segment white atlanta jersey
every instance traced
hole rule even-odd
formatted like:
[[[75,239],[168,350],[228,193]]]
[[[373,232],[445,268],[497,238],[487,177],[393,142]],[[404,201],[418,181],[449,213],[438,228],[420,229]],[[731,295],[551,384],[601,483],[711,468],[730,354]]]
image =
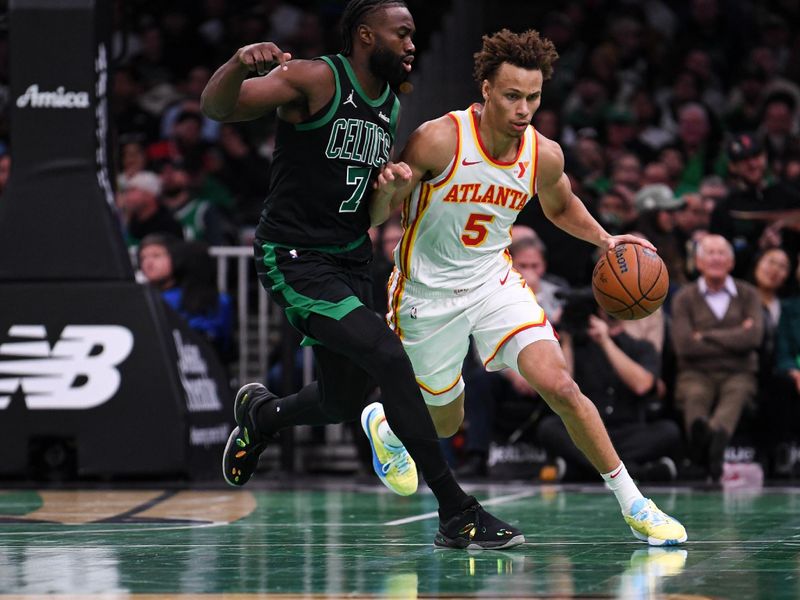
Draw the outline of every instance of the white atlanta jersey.
[[[402,214],[403,236],[395,251],[395,264],[404,278],[429,288],[460,291],[476,287],[495,275],[507,272],[510,260],[505,250],[511,242],[510,230],[520,211],[536,192],[538,141],[534,128],[529,126],[521,139],[517,156],[509,162],[499,162],[491,158],[480,138],[475,111],[480,105],[473,105],[469,109],[447,113],[457,125],[457,146],[453,160],[440,176],[419,183],[404,204]]]

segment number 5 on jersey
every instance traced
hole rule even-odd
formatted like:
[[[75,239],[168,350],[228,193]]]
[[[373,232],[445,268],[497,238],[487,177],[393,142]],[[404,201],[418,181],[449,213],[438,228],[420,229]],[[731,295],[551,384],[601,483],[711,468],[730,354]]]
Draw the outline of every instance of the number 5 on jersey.
[[[461,237],[462,242],[466,246],[478,246],[484,242],[488,234],[487,225],[493,221],[495,217],[491,215],[476,213],[471,213],[468,219]]]
[[[370,177],[371,167],[362,167],[348,166],[347,171],[346,184],[352,186],[356,186],[356,188],[348,199],[343,202],[340,206],[339,212],[356,212],[365,192]]]

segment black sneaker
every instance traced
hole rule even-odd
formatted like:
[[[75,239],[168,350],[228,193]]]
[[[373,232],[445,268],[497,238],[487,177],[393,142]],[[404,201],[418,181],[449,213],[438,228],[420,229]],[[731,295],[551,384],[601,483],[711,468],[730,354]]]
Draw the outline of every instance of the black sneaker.
[[[520,530],[498,519],[489,513],[479,504],[475,498],[470,496],[465,502],[462,511],[445,522],[440,521],[439,529],[434,540],[434,545],[438,547],[475,550],[480,549],[504,549],[516,546],[525,542],[525,538]]]
[[[269,439],[258,432],[252,417],[255,407],[263,403],[277,399],[277,396],[271,393],[261,383],[250,383],[245,385],[237,392],[234,403],[234,415],[237,425],[230,434],[223,455],[223,475],[227,483],[236,487],[243,486],[251,477],[258,465],[259,457],[266,447]]]

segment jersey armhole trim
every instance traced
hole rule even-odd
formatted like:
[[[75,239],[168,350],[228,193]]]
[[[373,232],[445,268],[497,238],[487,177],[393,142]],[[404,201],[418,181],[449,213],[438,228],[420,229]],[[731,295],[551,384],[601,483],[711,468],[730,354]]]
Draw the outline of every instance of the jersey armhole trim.
[[[316,120],[304,123],[294,125],[296,131],[306,131],[316,129],[322,127],[330,121],[338,108],[341,97],[341,86],[338,72],[333,63],[326,55],[319,58],[326,63],[330,67],[333,72],[335,80],[335,93],[329,109],[323,116]]]
[[[396,96],[394,102],[390,116],[390,131],[393,142],[396,138],[396,133],[399,115],[400,108],[400,104],[399,100]]]
[[[461,127],[458,117],[453,113],[451,112],[446,114],[454,121],[456,128],[457,143],[454,156],[448,167],[438,176],[426,182],[435,189],[440,188],[446,184],[452,179],[456,172],[461,151],[462,142],[461,137]]]

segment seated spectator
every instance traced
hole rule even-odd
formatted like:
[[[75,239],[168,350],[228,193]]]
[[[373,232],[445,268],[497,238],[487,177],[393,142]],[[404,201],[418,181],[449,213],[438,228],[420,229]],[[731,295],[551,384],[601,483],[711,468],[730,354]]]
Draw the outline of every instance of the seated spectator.
[[[165,301],[185,319],[191,328],[205,336],[218,352],[223,364],[230,362],[234,355],[233,340],[234,310],[233,302],[229,294],[219,292],[217,286],[215,264],[205,244],[195,241],[181,242],[171,248],[176,286],[161,291]]]
[[[197,110],[197,105],[200,100],[201,94],[212,74],[208,67],[203,65],[194,65],[185,72],[176,85],[176,90],[183,96],[162,111],[160,126],[160,138],[168,138],[173,130],[173,126],[178,116],[185,111]],[[212,143],[218,140],[222,124],[203,115],[201,133],[203,140]]]
[[[520,272],[528,286],[533,292],[540,306],[544,309],[549,321],[556,327],[560,319],[564,300],[557,295],[558,291],[569,287],[568,283],[564,280],[555,276],[546,275],[547,264],[545,246],[538,237],[532,238],[515,239],[509,248],[513,263],[513,267]]]
[[[268,189],[270,168],[270,161],[260,155],[250,143],[242,130],[234,124],[227,123],[222,125],[218,146],[219,150],[219,162],[212,174],[229,189],[235,198],[235,219],[240,224],[251,224],[258,221]]]
[[[182,227],[175,219],[171,213],[161,202],[161,181],[157,174],[150,171],[141,171],[128,179],[117,197],[117,201],[123,221],[127,245],[134,246],[146,236],[153,233],[166,233],[179,238],[183,237]]]
[[[773,335],[780,319],[781,311],[781,303],[779,295],[787,281],[790,271],[790,260],[786,252],[779,248],[772,248],[757,255],[753,272],[753,283],[758,291],[764,313],[765,340]]]
[[[133,135],[143,136],[145,142],[151,142],[157,139],[157,121],[155,117],[141,107],[140,101],[144,88],[138,70],[129,66],[124,65],[115,67],[112,90],[113,102],[110,103],[117,132],[120,138]]]
[[[128,180],[137,173],[148,170],[148,164],[145,146],[143,141],[144,137],[140,134],[130,134],[120,138],[119,149],[119,157],[121,169],[118,175],[118,186],[124,188]]]
[[[705,200],[700,193],[687,193],[681,197],[684,203],[683,207],[675,212],[674,216],[675,222],[674,234],[677,239],[682,258],[685,279],[696,279],[695,258],[697,244],[701,238],[707,234],[710,223],[710,219],[713,208],[713,201]]]
[[[165,302],[183,317],[191,328],[206,337],[215,349],[223,363],[227,363],[233,358],[234,350],[232,341],[233,331],[233,301],[227,293],[220,293],[217,288],[215,264],[204,244],[197,242],[185,242],[169,235],[151,234],[142,240],[138,250],[139,267],[145,281],[160,291]]]
[[[764,211],[775,211],[800,208],[800,194],[788,184],[781,182],[770,183],[767,178],[767,159],[765,151],[757,138],[749,134],[744,134],[731,139],[727,146],[728,167],[732,182],[732,188],[728,196],[716,206],[711,218],[710,230],[725,237],[734,245],[736,266],[733,275],[740,278],[746,277],[753,267],[753,259],[759,250],[780,246],[793,258],[800,249],[800,235],[796,231],[784,227],[782,220],[763,218]]]
[[[201,240],[212,246],[233,245],[237,240],[237,229],[222,209],[201,195],[199,188],[203,173],[198,169],[179,162],[166,165],[162,171],[161,178],[163,185],[163,202],[183,228],[185,238],[191,240]]]
[[[648,405],[656,391],[660,370],[660,356],[649,342],[635,339],[625,333],[621,323],[602,312],[590,315],[585,330],[571,332],[560,329],[560,338],[567,362],[579,387],[596,405],[614,445],[632,477],[644,481],[672,481],[677,475],[675,461],[680,451],[681,430],[674,421],[664,419],[647,422],[646,417]],[[593,467],[573,442],[560,418],[551,413],[543,418],[537,427],[537,436],[540,443],[559,466],[559,477],[571,480],[590,478],[594,472]]]
[[[141,276],[142,282],[150,285],[162,292],[172,288],[176,285],[172,256],[174,247],[180,243],[180,239],[168,234],[153,233],[146,236],[142,239],[138,247],[138,265]]]
[[[147,150],[149,160],[157,164],[184,162],[191,162],[204,166],[208,163],[209,144],[202,138],[203,117],[198,102],[191,108],[184,109],[176,115],[168,137],[150,145]]]
[[[714,126],[711,113],[707,107],[699,103],[689,102],[678,108],[678,126],[677,139],[673,145],[682,155],[685,164],[675,191],[680,194],[697,189],[704,176],[722,172],[724,168],[720,158],[718,142],[714,133]]]
[[[771,172],[781,174],[785,172],[785,164],[793,148],[800,144],[800,137],[796,132],[797,116],[797,101],[791,93],[783,91],[770,94],[764,102],[761,134]]]
[[[663,184],[653,184],[641,188],[635,195],[635,206],[639,214],[635,228],[639,231],[658,248],[658,253],[664,261],[667,267],[671,286],[681,285],[687,281],[685,270],[685,262],[679,240],[675,232],[675,216],[677,211],[683,208],[685,202],[683,198],[677,198],[669,187]]]
[[[628,230],[634,225],[638,214],[634,205],[634,195],[630,190],[621,186],[616,186],[602,193],[597,203],[597,218],[609,233],[616,235]]]
[[[776,369],[771,380],[771,394],[763,400],[763,424],[769,430],[770,452],[776,475],[786,475],[800,473],[800,465],[793,465],[788,454],[784,451],[790,444],[799,445],[798,424],[800,420],[800,295],[794,295],[781,302],[780,318],[776,331]],[[795,278],[800,280],[800,269],[795,274]]]
[[[725,447],[736,430],[743,409],[754,402],[757,390],[758,349],[763,335],[763,315],[757,290],[751,284],[731,278],[734,262],[733,247],[720,235],[709,235],[700,240],[696,257],[700,278],[678,291],[672,301],[672,341],[677,360],[675,398],[683,413],[685,429],[689,441],[692,460],[698,465],[706,467],[713,480],[718,480],[722,474]]]
[[[660,161],[653,161],[646,164],[642,173],[642,185],[660,184],[669,185],[670,183],[670,173],[666,164]]]

